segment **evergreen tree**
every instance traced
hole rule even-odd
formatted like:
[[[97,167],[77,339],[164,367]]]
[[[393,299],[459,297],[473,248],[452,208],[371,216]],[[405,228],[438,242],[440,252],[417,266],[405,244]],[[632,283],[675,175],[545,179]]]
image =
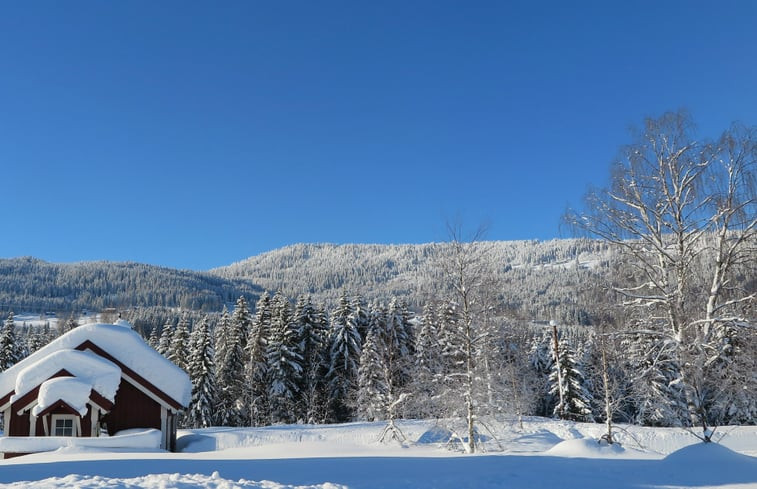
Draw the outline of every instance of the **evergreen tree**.
[[[30,331],[26,341],[27,349],[29,354],[33,353],[42,347],[49,343],[49,339],[45,335],[44,331],[30,329]]]
[[[680,381],[681,372],[676,359],[676,343],[654,335],[638,334],[628,337],[623,346],[627,355],[634,413],[633,423],[650,426],[689,426],[688,410],[684,391]]]
[[[366,304],[366,300],[360,295],[355,296],[351,302],[351,308],[349,313],[352,317],[352,321],[360,334],[361,339],[365,340],[367,336],[370,326],[370,311]]]
[[[236,331],[234,336],[241,341],[240,347],[244,352],[252,321],[247,302],[244,296],[240,296],[237,301],[231,318],[231,321]]]
[[[151,330],[151,331],[150,335],[148,339],[148,343],[151,347],[157,351],[159,349],[160,337],[158,329],[158,326],[154,326]]]
[[[298,412],[302,375],[302,355],[300,351],[300,342],[301,332],[297,328],[297,324],[293,321],[289,301],[278,291],[272,300],[271,334],[266,353],[267,367],[270,381],[269,392],[269,401],[271,405],[271,419],[273,423],[290,423],[296,421],[301,413]]]
[[[442,355],[437,324],[436,307],[433,303],[427,303],[424,308],[420,323],[420,328],[416,337],[415,347],[413,389],[414,395],[412,402],[412,416],[420,418],[436,417],[439,413],[438,398],[438,390],[436,384],[437,377],[442,373]]]
[[[329,368],[327,374],[330,415],[335,422],[342,422],[350,420],[353,414],[353,406],[358,377],[358,372],[362,341],[358,330],[352,319],[351,304],[344,293],[332,317],[329,352]]]
[[[173,326],[171,323],[167,323],[163,326],[158,346],[157,351],[163,355],[163,356],[168,357],[170,353],[170,350],[173,337]]]
[[[224,306],[219,320],[215,327],[215,331],[214,335],[215,339],[214,348],[214,364],[217,366],[222,365],[227,352],[228,336],[231,329],[231,319],[226,306]]]
[[[189,319],[187,314],[183,314],[176,328],[173,332],[168,350],[168,359],[183,370],[188,371],[188,367],[187,363],[190,351],[190,330]]]
[[[393,390],[399,392],[410,380],[412,371],[415,342],[415,335],[411,321],[412,317],[408,310],[406,303],[393,298],[386,312],[385,327],[386,336],[384,339],[386,347],[386,354],[390,370],[389,374]]]
[[[188,367],[192,385],[192,399],[187,414],[187,424],[194,428],[207,428],[213,424],[217,393],[215,371],[213,341],[208,324],[208,320],[204,317],[192,332],[192,350],[189,357]]]
[[[295,328],[298,332],[299,336],[300,351],[302,356],[302,379],[300,391],[301,406],[300,410],[306,422],[311,423],[317,423],[323,421],[325,413],[325,385],[323,379],[325,374],[324,363],[325,350],[327,346],[328,334],[328,324],[324,314],[314,306],[310,297],[299,297],[295,310],[294,317]]]
[[[537,384],[533,387],[536,393],[535,408],[534,415],[547,417],[552,415],[556,401],[554,395],[550,393],[551,387],[549,377],[554,365],[554,356],[552,350],[552,344],[551,335],[546,331],[541,335],[534,335],[530,346],[528,362],[533,373],[533,378]]]
[[[371,421],[386,419],[388,406],[391,401],[390,396],[390,382],[386,360],[386,346],[384,342],[384,333],[379,322],[372,322],[368,335],[363,345],[358,373],[358,387],[357,414],[360,419]]]
[[[19,346],[15,331],[14,312],[10,312],[3,326],[2,332],[0,334],[0,371],[4,371],[18,362],[21,358]]]
[[[250,321],[245,297],[240,297],[237,302],[227,331],[224,337],[225,354],[217,368],[218,384],[218,405],[216,410],[218,417],[218,423],[225,426],[241,426],[247,424],[249,420],[249,415],[245,401],[245,354],[244,347],[247,341],[246,336],[248,332]]]
[[[457,305],[451,302],[442,302],[439,306],[438,316],[439,326],[439,335],[441,351],[441,358],[443,366],[443,375],[457,375],[462,371],[464,364],[464,358],[463,345],[461,339],[462,330],[461,325],[461,317]]]
[[[246,353],[247,363],[245,368],[246,390],[245,404],[249,410],[250,424],[255,427],[268,423],[270,419],[270,409],[268,401],[268,374],[266,354],[271,327],[271,299],[268,293],[264,292],[259,298],[246,347]]]
[[[703,404],[707,409],[709,418],[721,425],[736,425],[753,423],[757,418],[757,353],[757,333],[746,334],[737,332],[735,324],[717,324],[712,349],[713,353],[705,366],[708,382],[703,390],[707,393],[707,398],[703,400]]]
[[[439,340],[441,372],[436,377],[436,384],[438,403],[445,417],[456,418],[465,415],[464,406],[459,400],[461,379],[465,378],[466,358],[463,341],[464,333],[462,318],[459,309],[455,303],[446,301],[439,304],[438,316],[438,336]]]
[[[591,408],[593,400],[587,385],[585,376],[582,370],[582,365],[577,361],[575,353],[567,341],[561,340],[559,344],[558,362],[554,363],[549,377],[551,386],[550,393],[556,397],[561,389],[563,404],[558,403],[555,407],[553,414],[562,419],[594,422]],[[556,372],[559,367],[560,375]]]

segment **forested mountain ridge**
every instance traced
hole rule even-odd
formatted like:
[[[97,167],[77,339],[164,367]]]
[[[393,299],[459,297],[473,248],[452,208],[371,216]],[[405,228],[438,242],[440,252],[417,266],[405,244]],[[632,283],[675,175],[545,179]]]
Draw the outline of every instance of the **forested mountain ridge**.
[[[364,244],[297,244],[257,255],[231,265],[204,272],[181,270],[129,262],[84,262],[69,264],[56,264],[30,257],[0,259],[0,308],[21,311],[52,311],[59,312],[136,307],[173,307],[206,312],[220,312],[222,306],[245,294],[253,303],[262,290],[281,291],[289,296],[312,295],[314,301],[333,306],[342,294],[361,295],[368,301],[400,297],[418,311],[427,302],[441,295],[447,286],[442,265],[449,243],[392,245]],[[483,241],[476,244],[483,252],[487,269],[494,279],[493,289],[510,315],[531,319],[555,317],[572,323],[578,313],[576,287],[596,278],[609,276],[609,262],[614,255],[603,242],[584,239],[560,239],[547,241]]]
[[[364,244],[297,244],[255,256],[210,272],[226,278],[246,280],[272,292],[278,290],[289,296],[312,295],[316,301],[334,305],[342,293],[359,294],[368,301],[398,296],[417,309],[442,294],[447,286],[443,264],[450,247],[449,243],[392,245]],[[485,262],[486,273],[493,279],[492,288],[500,298],[504,307],[515,315],[531,319],[555,317],[571,320],[576,308],[576,288],[597,277],[608,278],[612,252],[603,242],[586,239],[557,239],[548,241],[482,241],[475,244]]]
[[[88,309],[97,311],[106,308],[150,307],[175,307],[203,311],[219,311],[225,303],[232,302],[242,294],[253,296],[258,294],[260,290],[246,281],[225,279],[205,272],[173,269],[131,262],[84,262],[69,264],[57,264],[30,257],[0,259],[0,307],[7,310],[30,311],[76,312]]]

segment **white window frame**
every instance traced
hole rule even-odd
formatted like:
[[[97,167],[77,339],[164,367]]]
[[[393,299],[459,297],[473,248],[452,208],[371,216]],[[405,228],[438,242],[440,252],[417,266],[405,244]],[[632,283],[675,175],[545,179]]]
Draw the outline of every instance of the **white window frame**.
[[[74,415],[66,414],[52,414],[51,417],[51,421],[50,432],[51,436],[70,436],[68,435],[56,435],[56,422],[59,420],[63,421],[67,420],[71,420],[71,426],[72,432],[71,437],[75,437],[79,436],[80,428],[80,424],[79,417]]]

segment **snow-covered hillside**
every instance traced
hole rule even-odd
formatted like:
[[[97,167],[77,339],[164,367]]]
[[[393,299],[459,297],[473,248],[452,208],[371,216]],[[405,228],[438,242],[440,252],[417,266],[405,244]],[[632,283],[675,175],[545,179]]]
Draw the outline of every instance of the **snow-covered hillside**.
[[[292,297],[310,293],[315,301],[334,305],[344,291],[361,295],[367,300],[401,297],[414,306],[422,306],[428,299],[439,295],[446,285],[443,269],[440,264],[451,250],[449,243],[395,245],[359,244],[297,244],[258,255],[225,267],[214,269],[211,273],[230,280],[246,280],[272,292],[279,290]],[[482,256],[487,270],[496,278],[510,309],[521,312],[527,317],[538,317],[538,304],[550,304],[571,303],[577,281],[593,272],[607,274],[607,264],[613,253],[604,242],[585,239],[557,239],[548,241],[483,241],[475,244],[475,248]]]
[[[433,421],[406,421],[399,424],[409,441],[406,445],[377,443],[383,423],[357,423],[322,426],[278,426],[263,428],[215,428],[180,432],[179,453],[124,451],[116,453],[76,448],[0,461],[0,487],[16,488],[186,488],[356,488],[529,488],[544,487],[579,488],[654,488],[713,487],[737,489],[757,487],[757,427],[730,427],[720,430],[722,443],[705,445],[681,429],[624,427],[617,434],[623,445],[609,447],[595,442],[603,426],[530,418],[520,427],[514,420],[487,424],[496,436],[486,443],[487,452],[472,457],[444,447],[443,427]]]

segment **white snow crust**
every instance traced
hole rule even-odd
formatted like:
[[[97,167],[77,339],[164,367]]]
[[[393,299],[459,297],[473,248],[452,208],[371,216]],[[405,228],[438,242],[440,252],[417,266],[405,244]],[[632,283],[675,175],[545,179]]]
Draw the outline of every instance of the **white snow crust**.
[[[119,367],[110,361],[91,352],[65,348],[58,350],[53,350],[47,355],[39,357],[35,355],[36,361],[23,361],[7,370],[4,374],[19,366],[18,374],[15,379],[14,394],[11,399],[12,403],[49,379],[53,375],[62,369],[68,371],[82,382],[86,383],[104,397],[113,402],[121,379],[121,371]],[[2,392],[7,392],[4,388]]]
[[[596,441],[604,432],[603,425],[527,417],[521,426],[515,419],[487,419],[491,437],[481,452],[470,456],[448,447],[445,437],[422,436],[430,432],[442,433],[443,429],[460,430],[453,420],[403,420],[396,423],[409,440],[404,444],[377,442],[386,423],[352,423],[337,425],[285,425],[256,428],[214,428],[179,431],[178,454],[155,450],[109,450],[91,447],[68,447],[55,451],[0,461],[0,487],[18,489],[75,487],[92,488],[250,488],[453,489],[468,488],[485,489],[558,488],[585,489],[680,489],[684,488],[757,489],[757,426],[719,428],[714,438],[722,443],[705,445],[683,429],[618,426],[615,436],[621,445],[609,447]]]
[[[37,400],[37,404],[32,410],[32,414],[36,416],[59,400],[62,400],[79,413],[80,417],[86,415],[87,411],[87,405],[93,385],[91,383],[83,381],[75,377],[58,377],[43,382],[40,388]]]
[[[347,489],[347,486],[329,483],[310,485],[297,485],[281,484],[270,481],[252,481],[241,479],[235,481],[222,478],[216,470],[211,475],[199,474],[159,474],[116,480],[107,477],[95,476],[70,475],[63,477],[46,479],[35,483],[35,488],[44,489],[69,489],[74,487],[78,489],[100,489],[104,488],[117,489],[168,489],[214,488],[221,489]],[[23,485],[13,484],[7,487],[27,487]]]
[[[162,437],[160,430],[152,429],[142,429],[134,432],[107,437],[58,437],[54,436],[40,437],[0,437],[0,452],[26,453],[39,452],[50,452],[65,448],[81,450],[86,453],[86,449],[125,449],[158,450]],[[39,456],[53,456],[44,453]]]
[[[55,352],[75,348],[88,340],[107,352],[123,364],[151,383],[180,404],[187,407],[191,398],[191,383],[187,374],[152,348],[132,328],[110,324],[88,324],[77,327],[56,339],[17,364],[0,374],[0,396],[12,391],[18,374],[28,366],[36,363]],[[46,379],[41,379],[33,388]]]

